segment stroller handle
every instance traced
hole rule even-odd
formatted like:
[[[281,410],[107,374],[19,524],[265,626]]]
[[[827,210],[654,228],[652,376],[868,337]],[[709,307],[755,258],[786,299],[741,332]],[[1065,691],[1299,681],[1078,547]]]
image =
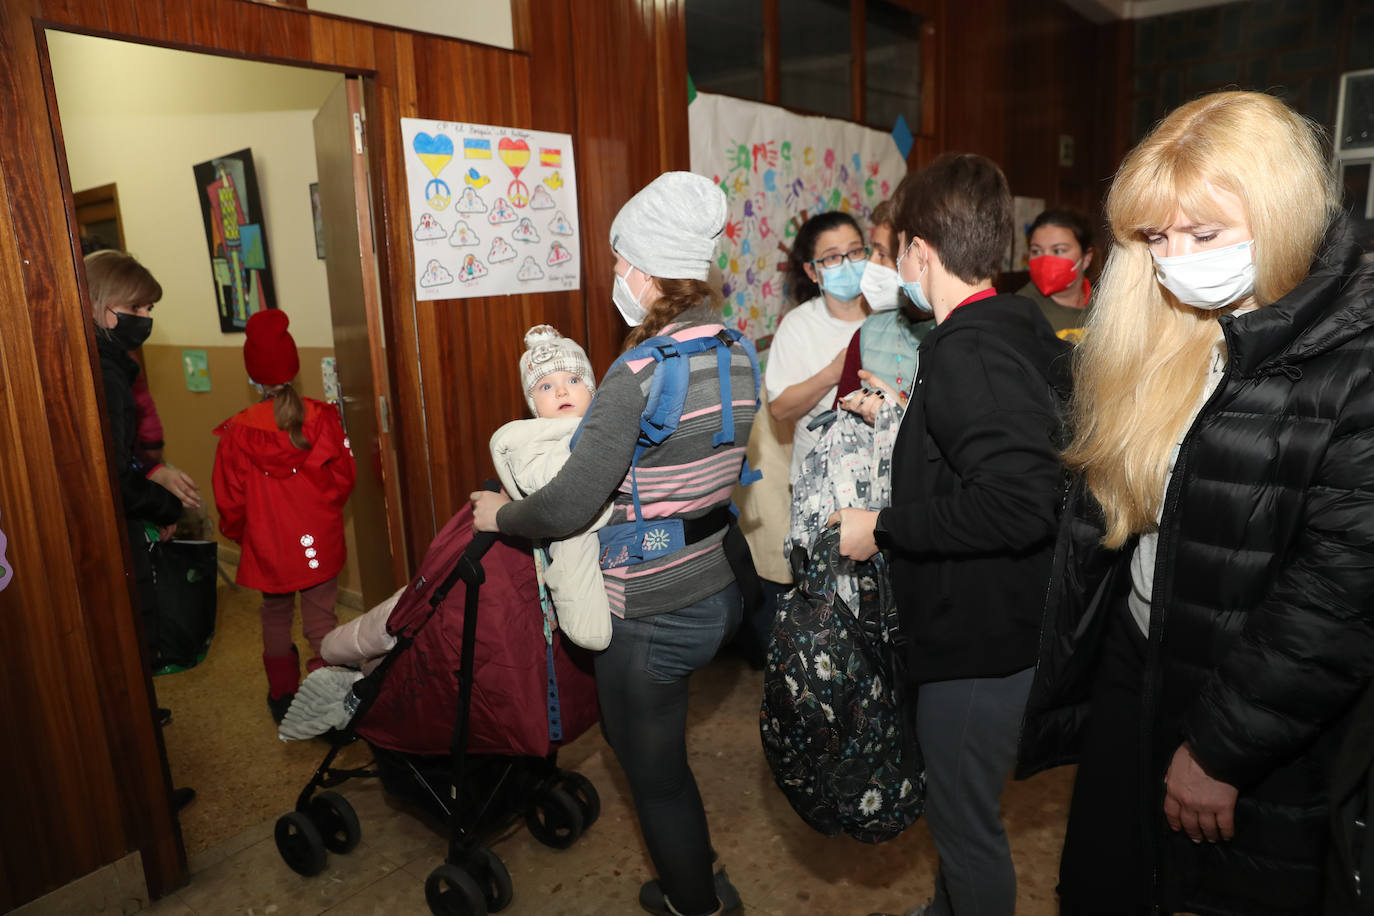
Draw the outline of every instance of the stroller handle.
[[[473,537],[463,554],[464,558],[475,562],[481,560],[500,534],[496,532],[478,532]],[[488,479],[482,483],[482,489],[491,492],[501,492],[501,483],[495,479]]]
[[[471,587],[479,586],[485,581],[485,573],[481,564],[481,560],[495,542],[499,532],[479,532],[474,535],[449,574],[445,578],[430,594],[429,601],[431,608],[437,609],[457,582],[461,580]],[[482,485],[482,489],[492,492],[499,492],[501,488],[499,481],[488,479]]]

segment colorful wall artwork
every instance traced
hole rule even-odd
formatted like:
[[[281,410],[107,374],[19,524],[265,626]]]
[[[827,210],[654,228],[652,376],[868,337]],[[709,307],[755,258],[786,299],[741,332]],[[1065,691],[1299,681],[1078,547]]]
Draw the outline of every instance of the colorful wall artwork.
[[[578,289],[580,282],[580,244],[573,149],[570,135],[485,125],[402,118],[401,122],[411,220],[417,300],[436,300]]]
[[[890,195],[907,171],[905,160],[891,134],[834,119],[797,115],[778,107],[700,92],[689,105],[691,170],[715,179],[728,197],[729,213],[711,282],[723,292],[726,323],[753,338],[762,350],[767,346],[787,305],[783,271],[795,232],[808,216],[833,209],[852,213],[867,235],[871,210]]]
[[[251,148],[195,165],[193,169],[200,202],[222,332],[229,333],[243,330],[250,315],[262,309],[276,307],[269,253]]]

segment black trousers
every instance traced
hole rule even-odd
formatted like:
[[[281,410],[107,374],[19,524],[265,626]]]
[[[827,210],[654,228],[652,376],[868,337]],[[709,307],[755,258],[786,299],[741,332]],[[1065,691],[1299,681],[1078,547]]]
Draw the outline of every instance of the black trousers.
[[[1149,811],[1143,774],[1142,693],[1147,642],[1122,600],[1111,612],[1103,645],[1073,794],[1060,868],[1061,916],[1134,916],[1151,913],[1154,900],[1155,843],[1151,838],[1160,813]]]
[[[133,571],[143,625],[143,633],[151,669],[156,670],[162,665],[159,655],[160,639],[160,615],[155,571],[152,552],[154,545],[149,541],[143,520],[130,520],[126,521],[128,533]]]

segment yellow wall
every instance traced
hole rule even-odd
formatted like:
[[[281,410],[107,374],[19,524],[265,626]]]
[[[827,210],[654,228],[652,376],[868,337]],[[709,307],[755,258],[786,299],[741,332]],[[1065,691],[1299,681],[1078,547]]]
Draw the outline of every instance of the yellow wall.
[[[153,312],[155,326],[143,353],[150,386],[165,430],[165,460],[188,471],[200,486],[206,508],[216,522],[211,487],[216,425],[256,400],[242,363],[243,333],[222,334],[192,165],[249,146],[253,152],[278,303],[291,319],[291,331],[299,347],[302,370],[296,386],[306,396],[323,398],[320,359],[334,352],[324,261],[316,258],[308,185],[316,180],[312,120],[317,109],[342,78],[339,74],[175,51],[49,31],[53,72],[73,189],[117,183],[126,246],[156,275],[165,293]],[[212,392],[188,392],[181,361],[183,348],[205,349],[209,358]],[[356,595],[359,576],[351,560],[341,573],[341,586]],[[355,555],[352,520],[346,517],[350,557]]]
[[[53,71],[73,190],[117,183],[126,247],[156,275],[165,293],[154,312],[153,345],[204,346],[241,345],[242,334],[222,335],[193,165],[246,147],[252,148],[278,305],[291,316],[291,330],[300,347],[333,347],[324,261],[316,259],[309,185],[316,180],[312,118],[341,75],[191,53],[49,31]]]
[[[513,29],[509,0],[385,0],[309,0],[310,10],[356,18],[421,31],[460,38],[505,48],[513,48]]]

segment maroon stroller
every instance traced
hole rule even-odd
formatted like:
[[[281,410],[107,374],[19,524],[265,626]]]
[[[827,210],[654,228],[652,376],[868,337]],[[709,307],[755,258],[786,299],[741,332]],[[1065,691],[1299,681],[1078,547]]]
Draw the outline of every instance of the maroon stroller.
[[[534,837],[554,848],[567,848],[597,819],[600,805],[594,786],[584,776],[557,768],[557,747],[575,739],[598,720],[597,701],[589,657],[547,626],[529,544],[500,536],[473,533],[470,507],[465,507],[437,534],[418,572],[386,622],[397,643],[377,667],[355,685],[347,701],[357,707],[345,731],[332,737],[330,750],[291,811],[278,820],[274,837],[286,864],[303,875],[317,875],[325,866],[326,852],[347,853],[357,846],[361,833],[355,812],[344,797],[327,789],[355,776],[379,776],[385,789],[429,809],[450,824],[449,854],[426,880],[426,897],[432,913],[477,916],[502,911],[514,897],[510,876],[498,857],[481,842],[523,816]],[[363,769],[337,769],[331,765],[342,748],[360,737],[371,746],[375,764]]]

